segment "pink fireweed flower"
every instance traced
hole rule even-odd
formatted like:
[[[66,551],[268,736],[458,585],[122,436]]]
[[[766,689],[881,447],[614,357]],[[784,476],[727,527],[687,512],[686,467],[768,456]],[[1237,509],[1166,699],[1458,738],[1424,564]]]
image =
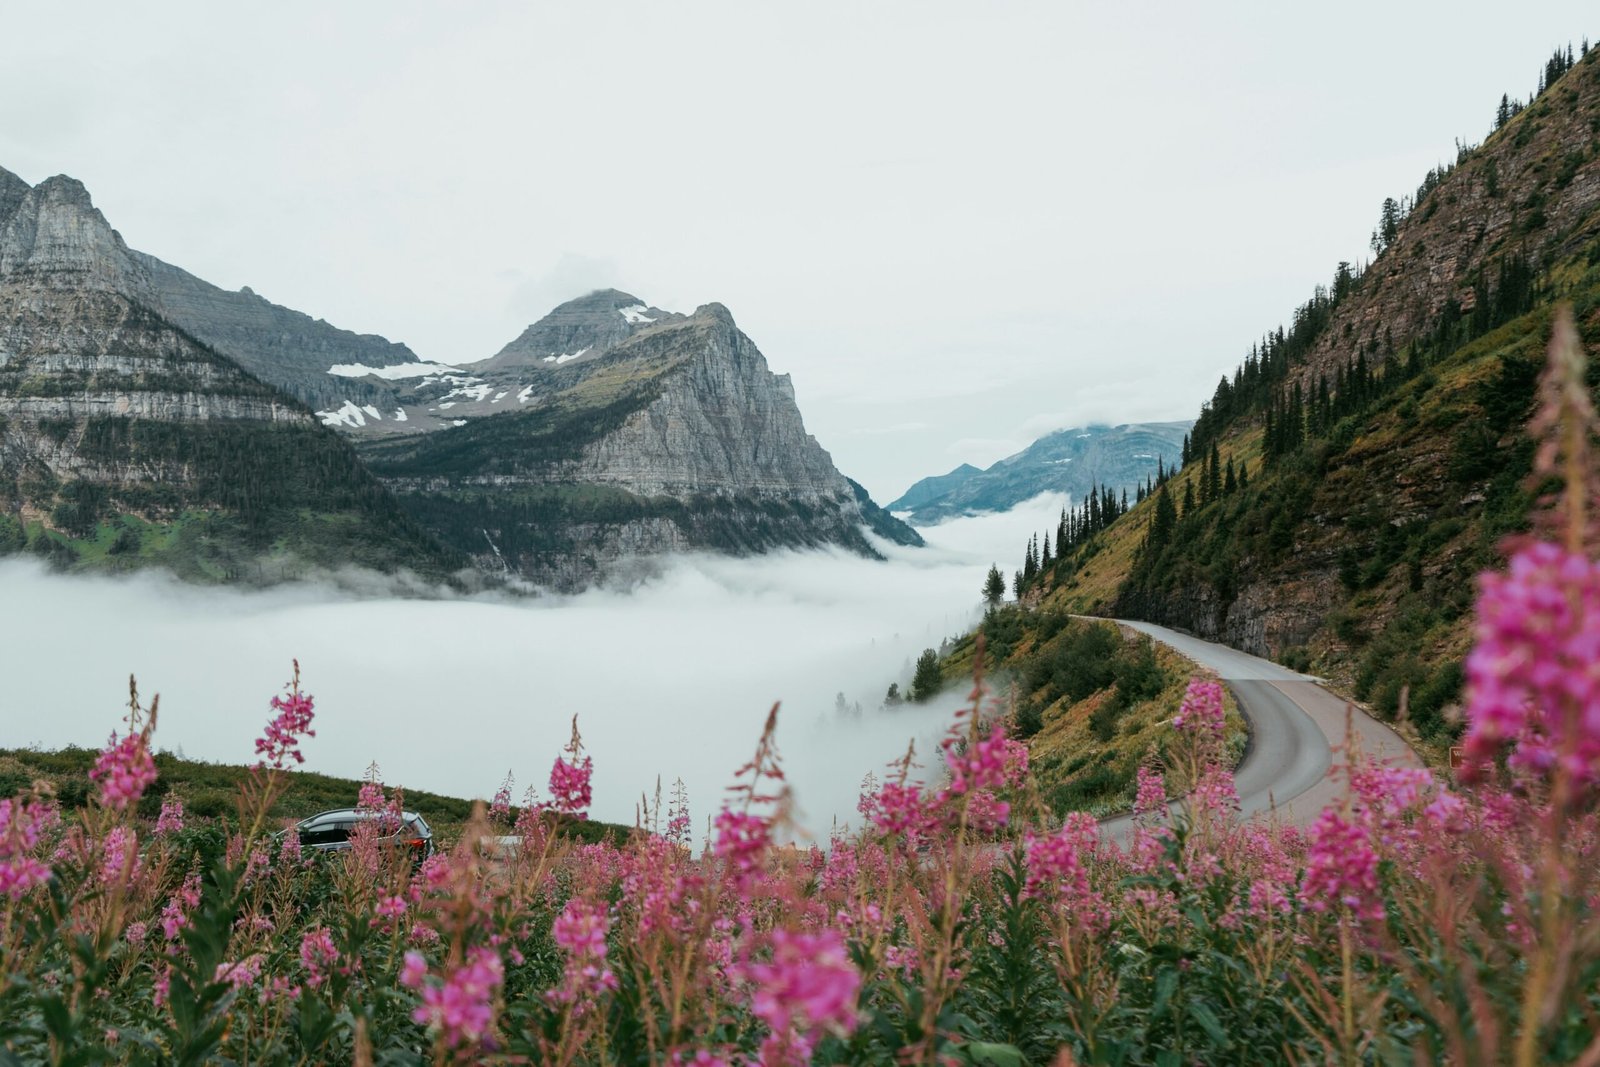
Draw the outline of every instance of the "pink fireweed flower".
[[[300,948],[300,959],[308,974],[306,985],[310,988],[318,988],[339,964],[341,958],[328,928],[317,926],[304,935]]]
[[[554,922],[552,928],[552,936],[557,945],[571,954],[603,959],[607,954],[606,936],[609,926],[607,914],[601,906],[575,899],[570,901]]]
[[[119,740],[114,731],[106,748],[102,751],[90,773],[90,779],[100,785],[99,801],[104,807],[119,811],[138,801],[145,791],[157,779],[157,770],[147,746],[147,736],[143,733],[131,733]]]
[[[164,798],[160,814],[154,831],[158,836],[181,832],[184,827],[184,808],[181,798],[170,794]]]
[[[1172,720],[1173,729],[1194,735],[1202,757],[1207,760],[1217,760],[1221,755],[1225,721],[1222,687],[1220,683],[1199,678],[1191,678],[1179,710]]]
[[[608,952],[606,940],[611,922],[604,905],[575,898],[569,901],[552,926],[553,941],[568,954],[563,984],[545,995],[554,1002],[570,1003],[618,988],[618,980],[605,963]]]
[[[59,817],[55,804],[37,797],[17,797],[0,799],[0,893],[14,900],[20,900],[34,888],[49,881],[52,868],[34,854],[40,843],[41,835],[57,823]]]
[[[1476,643],[1467,660],[1467,755],[1474,763],[1490,759],[1508,745],[1514,746],[1510,764],[1517,770],[1534,775],[1548,774],[1560,760],[1575,783],[1591,786],[1600,780],[1600,564],[1552,543],[1527,544],[1512,556],[1507,574],[1484,573],[1479,579]]]
[[[489,809],[489,814],[492,821],[503,823],[510,820],[511,799],[514,779],[512,774],[509,770],[507,775],[499,788],[493,796]]]
[[[771,823],[757,814],[724,810],[715,819],[714,855],[727,862],[730,871],[740,880],[748,878],[763,868],[767,851],[771,844]]]
[[[1103,931],[1110,920],[1104,899],[1092,887],[1088,863],[1098,846],[1099,828],[1095,819],[1086,812],[1069,813],[1054,835],[1039,836],[1030,832],[1026,837],[1027,895],[1056,905],[1076,924],[1091,932]]]
[[[1196,783],[1190,799],[1194,812],[1203,819],[1216,823],[1228,820],[1238,811],[1239,803],[1233,773],[1225,768],[1212,764],[1205,769]]]
[[[1136,779],[1136,793],[1134,807],[1135,814],[1139,816],[1154,816],[1163,813],[1166,808],[1166,792],[1164,780],[1160,773],[1142,764],[1137,770]]]
[[[161,914],[161,923],[165,939],[170,942],[177,940],[181,931],[191,925],[188,916],[201,901],[201,880],[198,872],[191,872],[180,887],[169,899]]]
[[[752,1013],[765,1022],[775,1037],[792,1031],[808,1042],[825,1030],[847,1033],[857,1024],[856,1000],[861,984],[861,974],[850,961],[841,933],[829,928],[813,934],[777,929],[770,934],[771,958],[768,962],[747,962],[737,969],[739,977],[756,985],[751,1007]]]
[[[116,825],[108,832],[104,840],[100,878],[102,885],[112,887],[136,880],[140,872],[137,839],[133,831],[122,825]]]
[[[439,1032],[447,1046],[453,1049],[483,1044],[494,1024],[494,993],[503,983],[503,963],[495,951],[483,945],[468,949],[464,963],[450,970],[442,982],[423,983],[421,957],[408,952],[401,974],[402,983],[414,988],[421,986],[422,1004],[413,1011],[413,1020]]]
[[[1331,807],[1324,810],[1309,832],[1305,872],[1301,884],[1300,897],[1305,907],[1318,913],[1343,907],[1360,921],[1381,921],[1385,915],[1378,875],[1379,860],[1373,845],[1370,829],[1360,819],[1348,820],[1336,809]]]
[[[994,789],[1005,785],[1015,773],[1018,757],[1015,743],[1007,739],[1004,721],[996,721],[988,737],[968,741],[961,737],[948,737],[942,742],[950,778],[948,792],[952,795],[959,795],[983,789]],[[1026,765],[1024,754],[1022,766],[1025,774]]]
[[[969,795],[966,818],[968,828],[981,835],[994,834],[1009,822],[1010,808],[1009,803],[1001,800],[990,790],[978,790]]]
[[[302,737],[314,737],[316,732],[309,727],[314,716],[313,697],[300,693],[298,664],[296,660],[293,680],[286,695],[273,697],[269,704],[276,714],[267,726],[263,736],[256,741],[256,753],[262,757],[257,766],[269,765],[280,770],[291,757],[296,764],[305,762],[299,747]]]
[[[583,748],[575,714],[572,721],[572,736],[564,751],[565,755],[557,757],[550,772],[549,786],[552,798],[550,806],[555,811],[580,819],[587,819],[587,811],[592,801],[591,783],[592,773],[592,758],[583,755]]]
[[[1001,757],[1004,770],[1004,785],[1009,788],[1020,788],[1027,779],[1030,765],[1028,748],[1025,743],[1006,736],[1001,745]]]
[[[587,810],[592,800],[591,782],[592,770],[592,759],[588,757],[570,760],[558,756],[552,766],[549,782],[553,809],[580,819],[587,817]]]
[[[916,783],[906,784],[892,781],[886,783],[872,796],[862,796],[861,812],[885,835],[903,835],[913,839],[929,829],[933,820],[920,787]]]
[[[285,863],[290,864],[298,863],[302,857],[302,852],[299,834],[292,821],[286,828],[285,832],[279,841],[279,859]]]
[[[254,953],[238,961],[221,963],[216,968],[213,980],[217,982],[227,982],[233,989],[237,990],[249,987],[256,983],[266,962],[265,954]]]
[[[399,973],[398,980],[403,987],[415,990],[422,987],[428,972],[426,960],[420,953],[413,951],[407,951],[404,955],[401,969]]]

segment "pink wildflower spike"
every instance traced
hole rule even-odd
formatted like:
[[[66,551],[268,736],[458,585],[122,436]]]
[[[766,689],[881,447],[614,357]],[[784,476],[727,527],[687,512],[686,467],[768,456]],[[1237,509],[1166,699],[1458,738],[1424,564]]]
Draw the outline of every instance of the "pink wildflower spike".
[[[155,829],[156,835],[161,836],[181,832],[184,828],[185,821],[183,804],[181,798],[170,794],[164,798],[160,814]]]
[[[591,783],[592,773],[592,759],[584,755],[575,714],[572,721],[572,738],[564,750],[567,755],[557,757],[552,767],[549,784],[552,797],[551,806],[555,811],[580,819],[586,819],[588,809],[592,801]]]
[[[108,832],[104,840],[100,880],[102,885],[109,888],[130,883],[136,880],[140,873],[137,837],[132,830],[122,825],[116,825]]]
[[[35,888],[48,882],[51,876],[51,867],[34,854],[40,843],[42,835],[57,823],[59,817],[55,804],[34,795],[0,799],[0,894],[14,900],[20,900]]]
[[[508,771],[507,776],[493,797],[489,809],[489,814],[492,821],[502,823],[509,821],[510,817],[511,800],[514,779],[512,772]]]
[[[1195,734],[1204,758],[1211,760],[1220,758],[1225,722],[1222,686],[1219,682],[1192,677],[1179,710],[1171,721],[1175,730]]]
[[[101,805],[112,810],[121,811],[138,801],[146,790],[157,779],[157,770],[147,746],[148,738],[147,732],[130,733],[119,741],[114,731],[106,748],[102,751],[89,775],[100,786],[99,801]]]
[[[807,1052],[823,1031],[849,1033],[857,1022],[856,1003],[862,975],[850,961],[841,933],[828,928],[817,933],[793,932],[781,928],[771,932],[771,961],[746,963],[738,968],[739,976],[757,987],[751,1005],[751,1012],[767,1024],[774,1038],[796,1036]]]
[[[603,905],[576,898],[569,901],[552,926],[552,939],[568,954],[563,983],[559,988],[548,991],[546,995],[552,1001],[571,1004],[616,990],[620,983],[605,963],[608,952],[606,940],[611,920]]]
[[[338,966],[341,956],[333,942],[331,934],[326,927],[318,926],[307,932],[302,939],[300,950],[300,959],[307,972],[307,988],[318,988]]]
[[[300,692],[298,660],[294,660],[293,676],[286,695],[274,697],[269,704],[276,714],[269,723],[262,737],[256,740],[256,753],[263,758],[256,765],[282,769],[287,759],[293,759],[296,764],[305,762],[299,747],[302,737],[314,737],[316,732],[309,727],[314,716],[312,696]]]
[[[1019,757],[1014,744],[1007,737],[1004,721],[996,721],[988,737],[974,740],[962,747],[963,737],[948,737],[943,743],[950,779],[948,791],[951,795],[959,795],[984,789],[993,789],[1005,785],[1014,776]],[[1024,775],[1026,769],[1025,754],[1021,757]]]
[[[503,982],[503,963],[495,951],[483,945],[468,949],[464,963],[451,970],[440,984],[428,983],[422,989],[422,1003],[413,1013],[413,1019],[419,1024],[438,1029],[447,1047],[457,1049],[482,1045],[490,1034],[494,1021],[494,995]],[[411,960],[415,953],[408,955],[403,975],[421,981]]]
[[[1547,776],[1564,759],[1567,773],[1579,787],[1600,784],[1600,605],[1600,564],[1548,542],[1525,545],[1512,556],[1507,574],[1484,573],[1479,579],[1476,643],[1466,662],[1468,730],[1466,744],[1469,765],[1482,764],[1510,745],[1512,768],[1532,776]]]
[[[756,874],[764,867],[766,854],[772,843],[772,829],[770,821],[756,814],[723,810],[715,819],[716,834],[713,847],[714,855],[726,861],[730,872],[741,882]]]
[[[1028,874],[1024,893],[1056,906],[1075,923],[1091,933],[1102,932],[1109,923],[1109,910],[1103,898],[1091,886],[1088,862],[1098,848],[1099,826],[1093,816],[1083,812],[1067,814],[1059,831],[1049,836],[1038,836],[1030,832],[1026,839],[1026,862]]]
[[[1142,764],[1137,770],[1136,779],[1136,792],[1134,811],[1137,816],[1158,816],[1165,812],[1167,803],[1164,779],[1160,773]]]
[[[201,882],[199,872],[192,872],[168,901],[162,913],[161,923],[165,939],[170,942],[176,942],[181,931],[190,925],[188,915],[201,902]]]
[[[226,982],[235,990],[251,987],[256,983],[266,962],[266,956],[261,953],[255,953],[235,962],[225,962],[217,966],[213,979],[217,982]]]
[[[406,988],[416,990],[422,988],[428,972],[426,960],[420,953],[413,951],[407,951],[404,956],[402,965],[398,978],[401,985]]]
[[[1345,909],[1359,921],[1380,922],[1385,916],[1378,876],[1379,861],[1369,828],[1359,820],[1348,820],[1336,809],[1331,807],[1324,810],[1310,831],[1305,873],[1299,894],[1305,907],[1316,912]]]

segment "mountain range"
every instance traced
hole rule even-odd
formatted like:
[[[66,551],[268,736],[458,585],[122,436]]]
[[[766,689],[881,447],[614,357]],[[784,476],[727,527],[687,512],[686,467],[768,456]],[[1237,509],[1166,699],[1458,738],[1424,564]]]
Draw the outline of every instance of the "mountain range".
[[[471,583],[486,575],[572,591],[605,577],[626,560],[694,549],[739,553],[830,545],[876,557],[875,539],[918,546],[921,537],[877,507],[805,430],[788,377],[771,373],[762,354],[720,304],[677,315],[613,289],[589,294],[552,311],[491,357],[462,366],[425,362],[402,343],[346,331],[243,290],[231,293],[126,245],[76,180],[61,175],[32,186],[0,168],[0,552],[28,549],[62,566],[125,568],[156,563],[194,580],[270,581],[349,565]]]
[[[982,470],[965,463],[946,474],[922,479],[886,507],[890,512],[907,517],[914,525],[928,525],[961,515],[1005,511],[1044,492],[1066,493],[1075,501],[1084,499],[1097,487],[1132,492],[1161,470],[1178,465],[1191,421],[1175,421],[1111,426],[1095,425],[1058,431],[1042,437],[1027,448]]]

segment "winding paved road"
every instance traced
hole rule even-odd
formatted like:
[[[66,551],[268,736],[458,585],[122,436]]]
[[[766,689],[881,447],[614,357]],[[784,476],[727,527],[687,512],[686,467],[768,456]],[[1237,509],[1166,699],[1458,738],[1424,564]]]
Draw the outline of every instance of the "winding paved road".
[[[1375,760],[1399,766],[1423,766],[1414,752],[1394,730],[1321,687],[1312,676],[1296,673],[1270,661],[1156,625],[1133,620],[1115,620],[1119,625],[1147,634],[1203,667],[1218,673],[1251,723],[1251,745],[1235,774],[1243,817],[1273,812],[1283,821],[1303,826],[1313,822],[1323,808],[1343,796],[1343,781],[1332,776],[1332,747],[1345,745],[1347,722],[1363,752]],[[1120,838],[1132,825],[1131,815],[1102,822],[1103,832]]]

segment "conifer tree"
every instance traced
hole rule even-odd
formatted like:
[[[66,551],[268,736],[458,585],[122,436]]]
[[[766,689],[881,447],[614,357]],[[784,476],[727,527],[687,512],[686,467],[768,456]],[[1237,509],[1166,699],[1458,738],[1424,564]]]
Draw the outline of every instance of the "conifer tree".
[[[1213,441],[1208,459],[1207,484],[1206,494],[1209,502],[1219,499],[1222,492],[1221,463],[1217,443]]]
[[[1044,535],[1042,546],[1040,560],[1040,570],[1049,569],[1052,564],[1052,557],[1050,539],[1048,531]]]
[[[917,661],[911,687],[911,699],[919,703],[924,703],[936,696],[942,687],[942,674],[939,664],[938,653],[930,647],[920,655]]]
[[[1182,511],[1182,516],[1185,518],[1189,517],[1195,509],[1195,500],[1192,479],[1186,478],[1184,484],[1184,493]]]
[[[1241,491],[1248,488],[1248,482],[1247,465],[1241,460],[1238,472],[1238,484]]]
[[[997,608],[1005,596],[1005,580],[997,565],[991,565],[983,589],[983,597],[985,602],[990,609]]]
[[[1237,487],[1237,482],[1233,458],[1230,456],[1227,461],[1224,479],[1222,489],[1223,495],[1232,495],[1235,491]]]
[[[1177,514],[1166,485],[1164,482],[1156,491],[1156,501],[1148,537],[1149,544],[1157,553],[1169,543],[1177,523]]]

